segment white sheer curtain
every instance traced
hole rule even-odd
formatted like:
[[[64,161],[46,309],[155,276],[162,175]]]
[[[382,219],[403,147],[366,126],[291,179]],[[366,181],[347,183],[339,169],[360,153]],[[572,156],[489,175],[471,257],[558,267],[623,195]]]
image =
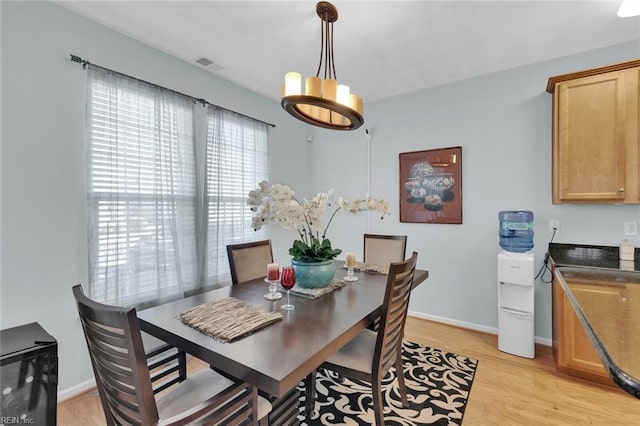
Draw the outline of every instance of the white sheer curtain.
[[[207,111],[207,137],[204,215],[207,219],[208,227],[204,245],[207,249],[204,275],[209,283],[219,282],[229,278],[229,268],[225,245],[269,238],[265,228],[256,232],[251,227],[251,219],[252,213],[246,204],[247,195],[250,190],[255,189],[260,181],[269,179],[268,128],[266,124],[209,104]]]
[[[142,306],[180,297],[198,285],[198,259],[196,241],[196,216],[198,197],[195,157],[194,103],[192,98],[89,64],[87,94],[87,124],[88,146],[87,194],[89,229],[89,288],[91,298],[108,304]]]

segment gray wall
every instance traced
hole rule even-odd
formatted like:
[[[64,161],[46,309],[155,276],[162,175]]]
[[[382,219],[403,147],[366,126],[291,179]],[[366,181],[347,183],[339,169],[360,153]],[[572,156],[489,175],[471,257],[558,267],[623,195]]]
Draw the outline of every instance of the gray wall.
[[[86,228],[84,198],[84,70],[68,60],[70,52],[99,64],[218,104],[278,125],[271,132],[273,181],[291,184],[301,196],[313,196],[312,191],[331,189],[346,197],[363,196],[368,190],[368,141],[362,130],[346,133],[308,128],[287,116],[277,103],[107,29],[51,3],[1,1],[0,5],[1,25],[1,79],[2,101],[1,204],[0,329],[38,320],[59,341],[60,357],[60,389],[65,396],[79,389],[92,375],[70,287],[87,281]],[[639,57],[639,43],[631,43],[477,78],[365,105],[366,125],[371,133],[371,194],[388,198],[394,211],[382,221],[374,215],[338,215],[329,233],[336,247],[362,254],[362,231],[409,234],[408,251],[419,251],[419,266],[430,270],[430,279],[414,293],[411,308],[414,313],[491,331],[497,324],[496,296],[497,212],[506,209],[529,209],[535,211],[535,251],[539,268],[549,238],[548,219],[561,219],[561,232],[555,241],[617,245],[623,239],[622,223],[626,220],[640,220],[639,206],[552,206],[551,201],[551,96],[543,91],[549,76]],[[398,221],[398,153],[457,145],[463,146],[463,225],[405,224]],[[550,286],[537,282],[536,334],[543,339],[550,338]],[[274,253],[279,263],[288,262],[287,250],[294,234],[274,229]],[[306,142],[307,133],[313,136],[313,143]]]
[[[270,130],[272,167],[275,179],[285,181],[299,181],[307,168],[304,159],[308,158],[305,127],[288,116],[275,101],[267,99],[90,21],[52,3],[1,1],[1,44],[2,136],[1,191],[2,196],[1,227],[1,302],[0,329],[37,321],[59,341],[60,373],[59,389],[63,392],[93,377],[71,291],[73,284],[87,284],[87,259],[84,178],[85,149],[84,132],[84,95],[86,74],[80,65],[69,61],[69,54],[73,53],[100,65],[195,96],[277,125]],[[287,253],[276,240],[275,253]],[[302,158],[299,162],[286,161],[288,156]]]
[[[497,326],[496,257],[498,250],[498,212],[502,210],[532,210],[534,214],[536,273],[540,267],[550,238],[549,219],[560,219],[561,229],[554,242],[617,245],[625,238],[640,247],[639,237],[624,237],[623,221],[640,221],[640,207],[636,205],[551,205],[551,95],[545,92],[547,80],[551,76],[638,58],[640,54],[640,42],[631,42],[572,56],[497,73],[371,103],[365,105],[366,126],[371,133],[371,193],[390,200],[394,209],[391,217],[381,220],[371,218],[371,231],[378,233],[408,234],[407,252],[419,251],[419,266],[430,271],[429,281],[414,292],[410,308],[414,314],[494,332]],[[399,153],[462,145],[463,225],[400,223],[398,213]],[[346,182],[362,182],[367,176],[367,142],[364,132],[338,136],[326,131],[316,131],[313,154],[317,163],[315,185],[344,188]],[[549,343],[551,336],[551,286],[536,280],[535,332],[541,342]],[[366,229],[366,221],[345,217],[336,223],[331,235],[341,235],[341,230]],[[337,242],[339,247],[362,251],[361,237],[350,231]],[[346,189],[359,193],[365,193],[366,184],[356,183]],[[330,176],[320,174],[320,164],[330,164]],[[356,89],[358,82],[348,82]]]

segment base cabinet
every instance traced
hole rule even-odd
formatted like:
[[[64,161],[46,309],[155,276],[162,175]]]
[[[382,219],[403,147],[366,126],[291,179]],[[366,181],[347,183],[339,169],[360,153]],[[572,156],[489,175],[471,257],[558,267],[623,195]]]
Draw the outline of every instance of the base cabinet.
[[[573,376],[605,384],[614,385],[603,365],[592,342],[575,312],[561,285],[554,274],[553,287],[553,345],[554,355],[557,371]],[[624,345],[628,340],[622,335],[628,328],[623,323],[628,317],[626,302],[626,287],[615,283],[600,282],[596,283],[580,280],[566,280],[574,296],[585,311],[595,312],[608,318],[598,318],[609,324],[618,324],[614,326],[595,330],[599,338],[604,342],[611,357],[620,361],[626,352]]]

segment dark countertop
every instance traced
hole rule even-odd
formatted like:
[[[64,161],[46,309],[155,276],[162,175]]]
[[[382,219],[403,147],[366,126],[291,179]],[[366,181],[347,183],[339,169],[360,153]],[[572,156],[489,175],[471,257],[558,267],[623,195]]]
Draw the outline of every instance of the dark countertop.
[[[617,270],[625,270],[640,272],[640,248],[635,248],[634,255],[634,261],[621,261],[619,258],[619,248],[616,246],[603,246],[579,244],[570,244],[550,243],[548,248],[549,254],[556,266],[567,266],[588,267]]]
[[[635,248],[635,261],[621,262],[618,257],[618,247],[549,243],[549,252],[554,268],[555,276],[558,280],[612,380],[625,391],[640,399],[640,272],[639,249]],[[617,299],[617,309],[609,309],[597,299],[586,295],[584,291],[577,291],[583,283],[602,285],[603,292],[613,293]]]

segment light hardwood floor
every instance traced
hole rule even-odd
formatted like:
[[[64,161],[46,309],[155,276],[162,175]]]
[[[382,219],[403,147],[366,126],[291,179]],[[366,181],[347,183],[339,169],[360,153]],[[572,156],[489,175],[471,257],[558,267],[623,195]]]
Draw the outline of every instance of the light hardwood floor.
[[[595,384],[556,373],[550,347],[536,345],[536,359],[527,359],[500,352],[497,348],[497,336],[410,317],[404,334],[407,340],[480,360],[464,416],[464,425],[601,425],[605,426],[640,425],[640,400],[634,398],[615,387]],[[99,400],[94,390],[58,404],[58,426],[88,426],[105,424]],[[189,363],[190,373],[207,365],[193,358]]]

